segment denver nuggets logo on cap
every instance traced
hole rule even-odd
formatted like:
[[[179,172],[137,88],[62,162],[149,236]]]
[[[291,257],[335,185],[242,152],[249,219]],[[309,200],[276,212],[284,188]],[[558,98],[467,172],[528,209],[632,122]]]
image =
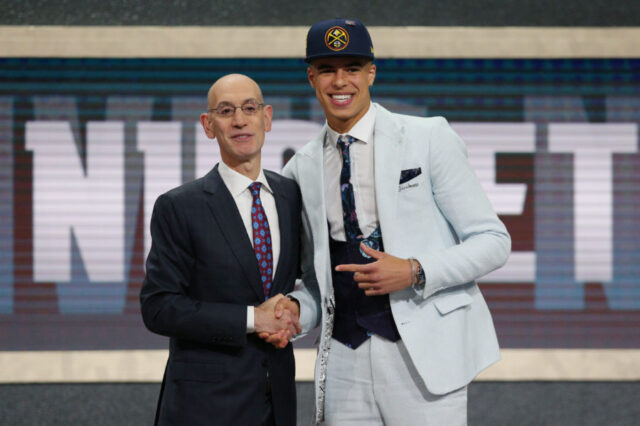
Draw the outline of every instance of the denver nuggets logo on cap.
[[[325,34],[325,43],[328,48],[334,51],[338,51],[342,50],[348,46],[349,42],[349,36],[346,30],[339,26],[334,26],[328,30]]]

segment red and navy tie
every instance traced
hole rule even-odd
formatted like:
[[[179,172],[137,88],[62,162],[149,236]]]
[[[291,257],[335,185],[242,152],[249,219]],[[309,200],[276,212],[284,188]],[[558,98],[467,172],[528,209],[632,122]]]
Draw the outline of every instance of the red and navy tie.
[[[260,196],[261,182],[255,182],[248,186],[254,199],[253,200],[251,211],[252,220],[253,240],[254,250],[258,264],[260,274],[265,296],[265,300],[269,298],[272,283],[273,263],[273,258],[271,242],[271,236],[268,221],[261,202]]]

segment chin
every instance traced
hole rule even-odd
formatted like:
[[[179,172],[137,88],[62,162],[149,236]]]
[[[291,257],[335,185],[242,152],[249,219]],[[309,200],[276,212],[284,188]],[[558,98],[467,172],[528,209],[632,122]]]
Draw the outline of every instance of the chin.
[[[355,117],[355,114],[349,111],[335,111],[332,115],[338,120],[343,122],[347,122]]]

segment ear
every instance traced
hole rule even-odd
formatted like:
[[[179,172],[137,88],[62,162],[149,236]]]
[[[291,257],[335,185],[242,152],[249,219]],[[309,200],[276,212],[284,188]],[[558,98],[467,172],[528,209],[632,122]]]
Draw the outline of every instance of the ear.
[[[273,109],[271,105],[264,105],[263,110],[264,117],[265,123],[265,132],[269,132],[271,129],[273,113]]]
[[[215,139],[215,133],[208,113],[202,113],[200,117],[200,119],[201,123],[206,135],[211,139]]]
[[[375,64],[371,64],[369,67],[368,74],[368,85],[371,86],[372,86],[375,80],[376,72],[376,66]]]
[[[310,65],[307,69],[307,73],[309,84],[310,82],[311,87],[315,89],[315,85],[314,81],[315,75],[314,71]]]

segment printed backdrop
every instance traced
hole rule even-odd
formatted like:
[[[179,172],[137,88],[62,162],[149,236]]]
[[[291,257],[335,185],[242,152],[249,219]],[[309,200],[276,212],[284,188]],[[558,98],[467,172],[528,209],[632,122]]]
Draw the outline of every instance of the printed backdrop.
[[[244,72],[260,82],[266,102],[274,106],[275,120],[263,151],[263,167],[279,171],[288,157],[319,130],[325,118],[306,79],[305,64],[299,59],[0,59],[0,350],[167,348],[165,340],[145,330],[139,315],[138,294],[144,274],[144,260],[150,244],[148,225],[155,198],[166,190],[205,174],[219,159],[215,141],[208,140],[200,128],[199,115],[206,107],[206,90],[216,78],[230,72]],[[493,314],[503,348],[640,348],[640,156],[638,152],[640,113],[640,59],[548,60],[484,60],[377,60],[378,72],[372,99],[393,111],[423,116],[444,115],[467,143],[469,158],[496,209],[512,234],[514,250],[506,267],[481,279],[481,287]]]

